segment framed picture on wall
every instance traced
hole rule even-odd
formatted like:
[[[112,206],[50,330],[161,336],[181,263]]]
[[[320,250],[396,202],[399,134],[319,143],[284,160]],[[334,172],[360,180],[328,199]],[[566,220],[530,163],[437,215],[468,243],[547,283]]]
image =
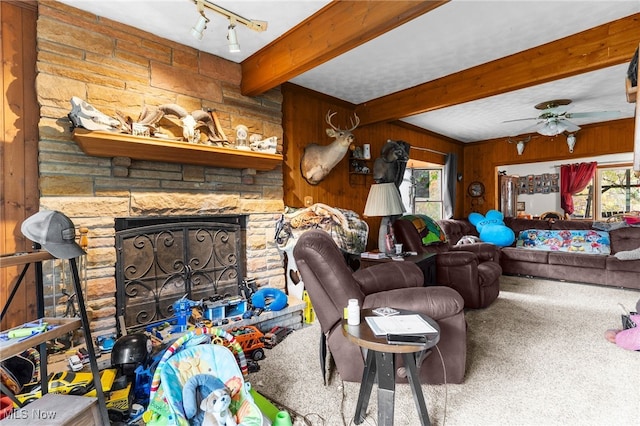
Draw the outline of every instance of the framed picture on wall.
[[[517,211],[525,211],[525,202],[517,202]]]

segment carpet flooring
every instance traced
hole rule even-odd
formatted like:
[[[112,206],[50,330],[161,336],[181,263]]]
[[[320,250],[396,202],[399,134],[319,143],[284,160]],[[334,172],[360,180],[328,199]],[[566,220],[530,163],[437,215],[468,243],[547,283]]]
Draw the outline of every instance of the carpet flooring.
[[[467,369],[464,383],[457,385],[422,385],[432,425],[631,425],[640,423],[640,352],[627,351],[605,340],[604,333],[608,328],[621,328],[621,305],[633,311],[640,295],[637,291],[559,281],[502,276],[500,297],[487,309],[467,311],[468,333]],[[317,322],[291,334],[285,340],[269,351],[260,364],[260,371],[250,374],[249,381],[259,392],[291,412],[295,425],[352,425],[360,383],[342,382],[335,369],[327,386],[323,385],[319,364],[318,345],[320,330]],[[396,388],[394,422],[399,426],[419,424],[409,385],[399,384]],[[364,425],[377,425],[376,385],[374,386]]]

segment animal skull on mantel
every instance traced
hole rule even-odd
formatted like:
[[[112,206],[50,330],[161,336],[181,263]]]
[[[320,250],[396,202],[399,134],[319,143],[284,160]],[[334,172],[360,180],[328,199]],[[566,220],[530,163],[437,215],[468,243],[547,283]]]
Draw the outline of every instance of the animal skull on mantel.
[[[320,145],[313,143],[306,146],[301,161],[301,172],[306,181],[312,185],[316,185],[323,180],[344,156],[348,150],[350,145],[355,139],[352,132],[358,125],[360,121],[358,116],[354,114],[355,120],[351,119],[352,128],[343,130],[333,125],[330,121],[337,112],[328,111],[325,120],[332,127],[326,130],[327,135],[336,139],[328,145]]]

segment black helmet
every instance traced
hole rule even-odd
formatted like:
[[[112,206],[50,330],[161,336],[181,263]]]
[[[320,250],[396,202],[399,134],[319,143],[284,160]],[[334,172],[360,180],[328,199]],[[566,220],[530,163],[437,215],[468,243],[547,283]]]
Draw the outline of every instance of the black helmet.
[[[135,333],[118,338],[113,347],[111,353],[111,361],[112,365],[121,369],[123,374],[131,374],[136,369],[138,365],[146,363],[151,352],[152,348],[151,340],[143,333]]]

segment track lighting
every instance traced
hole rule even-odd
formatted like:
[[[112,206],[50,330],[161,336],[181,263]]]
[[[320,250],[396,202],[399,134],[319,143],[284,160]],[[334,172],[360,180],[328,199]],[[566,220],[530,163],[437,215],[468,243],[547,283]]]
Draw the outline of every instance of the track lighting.
[[[192,36],[198,40],[201,40],[203,37],[203,32],[205,28],[206,30],[206,25],[209,21],[209,19],[204,15],[203,11],[202,14],[195,25],[192,27],[191,32]]]
[[[229,52],[234,53],[240,52],[240,45],[239,45],[235,28],[235,21],[231,19],[228,28],[228,44]]]
[[[203,32],[207,27],[209,20],[204,13],[204,9],[206,8],[222,15],[229,20],[228,32],[227,37],[229,42],[228,44],[230,52],[239,52],[240,49],[235,28],[237,24],[241,24],[254,31],[261,32],[266,30],[268,24],[266,21],[252,20],[245,18],[206,0],[192,0],[196,5],[198,11],[201,15],[197,22],[191,30],[191,34],[200,41],[203,37]]]

